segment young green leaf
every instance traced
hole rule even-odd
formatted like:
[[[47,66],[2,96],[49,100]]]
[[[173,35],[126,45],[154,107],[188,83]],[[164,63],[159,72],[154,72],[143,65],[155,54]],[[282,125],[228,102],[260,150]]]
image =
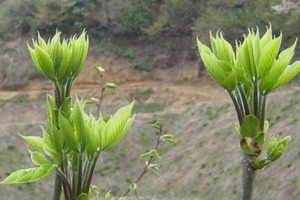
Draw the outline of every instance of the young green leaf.
[[[285,84],[297,75],[300,71],[300,61],[298,61],[294,63],[293,64],[288,66],[278,79],[273,86],[271,90],[274,90],[279,87]]]
[[[83,105],[77,98],[75,105],[71,113],[71,114],[70,118],[73,124],[75,131],[76,137],[80,144],[80,150],[83,151],[84,151],[86,144],[86,137],[84,120],[83,115],[84,110]]]
[[[104,86],[104,88],[115,89],[117,89],[117,85],[114,83],[106,83]]]
[[[42,138],[35,136],[24,136],[20,134],[19,134],[24,140],[36,149],[39,150],[43,151],[44,143],[44,142],[43,138]]]
[[[257,169],[262,169],[267,166],[270,162],[267,158],[265,158],[259,157],[259,158],[255,160],[254,164],[254,168]]]
[[[169,134],[164,134],[166,135],[162,135],[160,139],[160,141],[167,141],[172,144],[175,144],[173,135]]]
[[[272,66],[272,65],[275,60],[279,50],[281,44],[282,36],[279,37],[267,43],[261,51],[261,54],[258,65],[258,74],[259,78],[263,77],[265,73],[269,71]]]
[[[57,152],[56,149],[48,132],[42,127],[43,135],[43,139],[44,143],[43,148],[44,153],[54,160],[58,166],[60,164],[62,159],[61,156],[61,152]]]
[[[56,150],[57,152],[61,152],[63,148],[63,133],[55,126],[53,126],[53,127],[50,134],[49,134],[51,137],[52,143],[53,141],[53,146]]]
[[[45,72],[45,74],[49,79],[54,80],[55,75],[54,70],[53,62],[50,57],[48,53],[43,49],[39,46],[36,46],[35,51],[36,51],[36,55],[40,68],[43,68],[43,72]]]
[[[70,121],[60,112],[59,113],[59,122],[61,130],[61,131],[63,134],[65,143],[74,151],[77,152],[79,152],[79,142],[77,137],[76,139],[75,131]]]
[[[273,64],[270,70],[262,77],[259,88],[261,94],[267,95],[268,93],[272,91],[272,89],[276,83],[287,67],[285,60],[280,59],[282,60],[276,60]]]
[[[67,118],[69,118],[71,114],[71,107],[72,101],[71,97],[66,97],[68,98],[65,98],[62,104],[60,109],[63,115]]]
[[[89,200],[88,195],[84,193],[82,193],[75,199],[78,200]]]
[[[153,173],[157,176],[160,176],[158,171],[157,167],[152,167],[151,169],[152,173]]]
[[[92,117],[88,117],[85,121],[85,125],[86,139],[87,139],[86,144],[86,151],[91,158],[93,157],[93,155],[96,151],[101,149],[100,143],[101,143],[100,135],[99,132],[103,130],[103,127],[96,127],[96,123],[94,119]]]
[[[114,144],[115,144],[121,140],[124,136],[128,130],[132,123],[134,119],[134,117],[130,118],[130,116],[134,103],[133,101],[132,103],[127,106],[124,107],[119,109],[115,114],[115,115],[111,117],[108,121],[106,125],[107,127],[106,131],[101,132],[102,146],[103,150]]]
[[[58,112],[57,107],[55,100],[51,95],[47,95],[47,104],[46,102],[47,108],[47,114],[48,128],[51,130],[53,126],[57,126],[57,116]]]
[[[242,124],[240,128],[240,134],[242,138],[247,138],[245,137],[251,138],[255,138],[261,132],[260,127],[260,123],[258,119],[253,115],[247,115],[243,120]]]
[[[9,175],[5,180],[0,183],[2,184],[23,183],[27,183],[39,180],[46,177],[50,175],[55,171],[55,167],[54,167],[51,165],[44,165],[37,167],[33,168],[25,169],[18,170]]]
[[[104,199],[105,200],[115,200],[115,198],[111,195],[111,191],[109,191],[109,192],[105,194]]]
[[[100,74],[100,76],[101,74],[102,76],[105,71],[105,69],[101,67],[96,65],[95,63],[93,66],[96,72]]]
[[[34,164],[39,166],[44,165],[51,165],[52,163],[42,154],[36,151],[35,152],[29,151],[31,155],[31,159]]]

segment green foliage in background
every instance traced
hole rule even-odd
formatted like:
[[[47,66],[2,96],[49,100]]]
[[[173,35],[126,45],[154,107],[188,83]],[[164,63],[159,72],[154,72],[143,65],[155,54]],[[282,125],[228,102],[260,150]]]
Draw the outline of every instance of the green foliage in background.
[[[149,36],[159,35],[164,32],[172,33],[172,35],[184,35],[193,33],[197,35],[201,34],[208,29],[215,31],[220,28],[225,32],[230,32],[227,38],[231,41],[240,36],[246,28],[256,25],[261,28],[270,22],[275,26],[280,24],[286,33],[285,37],[289,38],[294,34],[298,35],[299,24],[297,20],[299,17],[299,9],[291,9],[285,12],[278,12],[273,7],[280,5],[281,1],[273,1],[269,0],[263,1],[255,0],[251,1],[243,0],[239,1],[231,0],[225,2],[212,0],[207,1],[185,0],[169,0],[165,1],[151,0],[146,0],[142,1],[136,0],[81,0],[77,1],[73,0],[64,1],[56,0],[45,1],[41,0],[14,0],[10,2],[5,0],[2,4],[9,9],[3,10],[3,17],[0,21],[0,31],[5,35],[17,32],[25,34],[33,31],[40,30],[42,34],[47,33],[53,34],[57,27],[67,33],[72,32],[77,32],[85,28],[95,36],[103,36],[103,32],[115,35],[140,35],[145,34]]]

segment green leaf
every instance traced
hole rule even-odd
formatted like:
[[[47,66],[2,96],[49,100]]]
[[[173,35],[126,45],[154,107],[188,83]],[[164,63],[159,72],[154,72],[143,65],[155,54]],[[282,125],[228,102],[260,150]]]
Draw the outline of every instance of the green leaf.
[[[258,65],[258,74],[259,78],[263,77],[266,72],[269,71],[272,66],[272,65],[275,60],[279,50],[281,44],[282,36],[281,34],[281,36],[273,40],[272,40],[265,45],[264,48],[262,48],[261,54]]]
[[[43,68],[41,68],[41,67],[38,60],[36,53],[36,51],[27,44],[31,57],[34,63],[34,64],[39,71],[45,76],[46,76],[46,75]]]
[[[253,115],[247,115],[243,120],[242,124],[240,128],[240,132],[241,138],[246,138],[246,137],[250,138],[254,138],[261,132],[260,129],[260,123],[258,119]]]
[[[105,132],[101,132],[102,146],[103,150],[114,144],[115,144],[121,140],[124,136],[130,127],[135,117],[129,118],[134,104],[134,102],[133,102],[127,106],[124,107],[119,109],[115,114],[115,115],[110,118],[106,124],[107,128]]]
[[[70,58],[69,54],[70,50],[67,48],[62,47],[62,50],[60,51],[64,52],[64,56],[60,64],[60,66],[58,70],[57,75],[58,80],[62,81],[60,82],[66,81],[68,75],[67,72],[70,60]]]
[[[255,60],[255,50],[253,46],[253,41],[255,37],[254,33],[250,32],[246,38],[245,39],[244,43],[246,43],[246,45],[244,51],[246,48],[246,51],[242,53],[247,54],[248,54],[247,56],[249,65],[244,67],[249,67],[249,69],[251,72],[251,76],[252,80],[255,80],[257,77],[257,72]]]
[[[151,157],[152,156],[150,151],[149,151],[145,153],[140,156],[140,158],[145,159],[147,159]]]
[[[266,32],[261,39],[261,46],[263,49],[265,45],[272,40],[272,26],[270,25]]]
[[[62,113],[63,112],[59,112],[59,122],[61,130],[61,131],[63,134],[65,143],[74,151],[77,152],[79,152],[79,142],[77,137],[76,139],[75,130],[73,128],[72,124],[69,121]]]
[[[226,76],[224,80],[224,84],[225,88],[229,90],[229,91],[233,91],[236,87],[237,78],[236,74],[234,70],[232,70],[232,72],[228,75]]]
[[[55,147],[54,146],[51,138],[48,132],[42,127],[41,126],[43,133],[43,138],[44,142],[43,149],[44,153],[53,159],[57,164],[58,165],[60,165],[62,159],[61,156],[60,152],[57,152]]]
[[[262,77],[259,88],[260,92],[261,93],[265,95],[266,95],[273,90],[272,89],[279,78],[285,70],[287,66],[286,62],[283,60],[276,60],[273,64],[270,70]]]
[[[238,65],[241,66],[243,72],[245,72],[242,74],[247,74],[247,76],[251,78],[252,81],[254,75],[252,73],[250,60],[249,55],[247,43],[247,38],[244,38],[244,42],[241,44],[237,46],[236,55]]]
[[[61,111],[66,118],[69,118],[71,114],[71,110],[72,98],[70,97],[66,97],[68,98],[65,98],[62,104],[60,110],[61,108]]]
[[[114,83],[106,83],[104,86],[104,88],[115,89],[117,89],[117,85]]]
[[[51,137],[53,144],[53,145],[57,152],[61,152],[63,148],[63,133],[55,126],[54,125],[51,131]]]
[[[267,166],[270,162],[267,158],[265,158],[259,157],[259,158],[255,160],[254,164],[254,168],[257,169],[262,169]]]
[[[294,51],[297,43],[297,39],[296,39],[292,46],[282,51],[279,55],[278,60],[285,60],[286,65],[288,65],[291,61],[294,54]]]
[[[162,135],[160,139],[162,141],[167,141],[172,144],[175,144],[173,135],[167,134],[163,135]]]
[[[49,130],[53,130],[51,129],[55,126],[57,126],[57,117],[58,111],[57,106],[55,100],[51,95],[47,95],[47,104],[46,102],[47,108],[47,114],[48,126]]]
[[[221,39],[218,35],[216,40],[211,35],[211,41],[214,53],[214,55],[208,47],[204,45],[198,40],[197,41],[200,54],[203,62],[205,66],[210,74],[217,82],[219,84],[228,90],[232,90],[235,88],[236,78],[233,67],[234,67],[234,54],[231,46],[221,35]]]
[[[86,193],[82,193],[75,199],[78,200],[88,200],[89,199],[87,194]]]
[[[158,171],[157,167],[152,167],[151,169],[152,173],[153,173],[157,176],[160,176]]]
[[[235,63],[234,62],[234,53],[232,47],[223,37],[222,32],[217,32],[216,37],[216,38],[213,37],[211,33],[210,34],[211,45],[213,50],[214,55],[219,59],[227,62],[231,64]]]
[[[104,199],[105,200],[115,200],[115,198],[111,195],[111,191],[109,191],[109,192],[105,194]]]
[[[273,137],[270,138],[268,142],[267,149],[267,158],[272,161],[274,161],[278,159],[284,152],[287,148],[291,139],[291,137],[290,136],[286,136],[286,137],[279,141],[277,138]]]
[[[137,188],[137,183],[131,183],[130,188],[130,190],[134,192],[135,196],[139,199],[140,196]]]
[[[161,158],[159,154],[156,149],[151,149],[151,150],[145,153],[140,156],[142,159],[147,159],[152,157],[156,160],[159,161],[161,160]]]
[[[75,105],[71,113],[71,114],[70,118],[72,122],[75,129],[75,132],[77,140],[80,142],[80,150],[83,151],[84,151],[86,144],[86,137],[84,120],[83,115],[84,110],[82,102],[81,102],[77,99],[75,103]]]
[[[300,71],[300,61],[298,61],[294,63],[293,64],[288,66],[284,71],[276,82],[273,86],[271,90],[272,90],[272,91],[281,86],[285,84],[296,76]]]
[[[61,52],[61,48],[60,35],[61,32],[57,31],[53,38],[51,40],[50,45],[48,51],[49,49],[50,56],[53,61],[55,73],[56,73],[55,75],[57,76],[61,62],[62,62],[63,56]]]
[[[53,62],[50,57],[48,53],[43,49],[39,46],[37,45],[35,48],[37,61],[38,61],[40,68],[42,68],[45,74],[49,79],[54,80],[55,74],[54,69]]]
[[[31,155],[31,159],[34,164],[39,166],[44,165],[51,165],[52,163],[47,159],[46,158],[44,155],[36,151],[35,152],[29,151]]]
[[[161,121],[156,120],[152,122],[151,125],[152,127],[159,131],[162,129],[163,125]]]
[[[41,165],[43,166],[32,168],[18,170],[14,172],[10,175],[3,181],[2,180],[1,184],[22,183],[27,183],[39,180],[48,176],[52,174],[55,170],[55,168],[51,165]]]
[[[263,132],[262,132],[255,137],[255,141],[257,142],[259,150],[260,148],[261,150],[265,142],[266,136],[267,135]]]
[[[36,149],[39,150],[43,151],[44,142],[43,138],[35,136],[24,136],[19,134],[24,140]]]
[[[105,69],[101,67],[96,65],[95,63],[93,66],[96,72],[100,74],[100,76],[101,74],[102,76],[105,71]]]
[[[75,78],[80,72],[86,59],[87,55],[89,41],[87,37],[86,39],[86,31],[83,31],[79,38],[77,40],[74,36],[70,41],[69,44],[72,50],[70,57],[71,55],[68,72],[70,74]]]
[[[87,143],[86,147],[86,151],[91,158],[93,157],[93,155],[96,151],[101,149],[100,145],[101,139],[100,141],[100,136],[99,131],[100,133],[103,129],[103,127],[96,127],[96,123],[94,118],[92,117],[94,116],[89,116],[85,121],[85,125],[86,139],[87,139],[86,143]]]

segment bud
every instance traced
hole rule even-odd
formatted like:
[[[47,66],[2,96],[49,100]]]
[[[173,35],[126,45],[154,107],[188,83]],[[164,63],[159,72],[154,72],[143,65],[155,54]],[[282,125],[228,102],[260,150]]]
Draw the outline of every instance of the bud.
[[[145,171],[147,172],[153,169],[153,168],[157,168],[158,166],[158,164],[149,164],[146,169]]]
[[[117,85],[114,83],[106,83],[104,86],[104,88],[117,89]]]
[[[277,138],[273,137],[270,138],[268,143],[267,150],[267,157],[270,161],[274,161],[278,159],[283,153],[286,150],[291,139],[291,137],[290,136],[286,136],[286,137],[279,141]]]
[[[268,161],[268,159],[260,157],[259,158],[255,160],[254,164],[254,168],[257,169],[262,169],[270,163],[270,161]]]
[[[99,75],[103,75],[103,74],[105,71],[105,69],[101,67],[98,67],[98,66],[94,64],[93,66],[97,73],[101,74]]]
[[[67,80],[71,80],[73,82],[81,70],[85,62],[87,55],[89,41],[84,30],[78,39],[74,36],[67,40],[65,39],[61,40],[60,36],[61,32],[57,31],[53,38],[46,43],[44,39],[38,33],[38,40],[33,40],[33,48],[28,45],[31,57],[35,65],[40,72],[48,78],[53,81],[57,81],[62,84],[65,84]]]

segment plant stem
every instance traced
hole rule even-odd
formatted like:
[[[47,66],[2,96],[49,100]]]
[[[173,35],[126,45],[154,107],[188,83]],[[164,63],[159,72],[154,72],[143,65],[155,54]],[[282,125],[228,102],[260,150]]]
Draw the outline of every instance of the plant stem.
[[[244,90],[241,85],[236,86],[238,87],[238,90],[242,100],[244,109],[245,116],[249,115],[250,113],[250,111],[246,95]]]
[[[240,200],[251,200],[253,184],[255,176],[256,171],[254,167],[253,166],[253,162],[258,158],[255,156],[251,156],[243,155],[242,162],[241,160],[242,168],[242,191]]]
[[[99,103],[97,106],[97,112],[96,119],[98,119],[100,115],[102,103],[104,96],[105,87],[103,87],[101,91],[101,93]]]
[[[74,194],[73,196],[72,191],[71,184],[69,182],[68,178],[65,174],[64,172],[59,169],[57,169],[57,174],[59,174],[62,181],[62,183],[64,190],[65,198],[68,200],[68,199],[73,200],[74,198]]]
[[[82,192],[88,194],[92,179],[95,167],[98,159],[100,155],[100,153],[96,153],[98,154],[93,158],[91,165],[89,165],[89,168],[87,172],[86,170],[87,174],[86,172],[84,183],[82,188]]]
[[[80,195],[82,191],[81,192],[82,188],[82,177],[83,179],[82,175],[83,177],[82,170],[82,163],[83,159],[82,152],[80,152],[78,156],[79,156],[79,161],[78,166],[79,164],[78,169],[78,179],[77,192],[77,196],[78,196]]]
[[[55,175],[54,189],[53,196],[53,200],[60,200],[61,193],[62,189],[62,181],[60,176],[57,172]],[[61,100],[61,96],[59,87],[58,83],[54,82],[54,91],[55,101],[58,108],[60,107],[62,103]],[[57,123],[57,128],[58,126],[58,121]]]
[[[241,109],[238,103],[236,98],[232,92],[233,91],[227,91],[232,100],[235,107],[239,122],[240,125],[242,122],[242,116],[243,118],[242,114]]]
[[[153,163],[151,163],[154,158],[154,156],[151,156],[148,161],[145,167],[144,168],[144,169],[140,175],[134,183],[136,183],[137,184],[148,171],[149,166],[152,164]],[[158,136],[156,144],[154,149],[157,150],[159,145],[161,142],[162,130],[163,132],[162,127],[160,127],[159,132],[159,136]],[[131,190],[130,189],[129,187],[126,192],[122,195],[122,197],[126,197]]]
[[[258,88],[257,83],[254,83],[253,86],[253,105],[254,109],[253,112],[255,116],[259,119],[260,119],[260,117],[259,114],[260,116],[259,109],[260,109],[259,106],[259,101],[258,92]]]
[[[260,106],[260,113],[261,111],[260,115],[261,119],[260,120],[260,128],[263,132],[264,131],[265,117],[266,101],[267,97],[263,95],[261,95]]]
[[[58,173],[56,173],[55,176],[54,192],[53,196],[53,200],[60,200],[60,198],[62,187],[62,182],[60,177]]]

